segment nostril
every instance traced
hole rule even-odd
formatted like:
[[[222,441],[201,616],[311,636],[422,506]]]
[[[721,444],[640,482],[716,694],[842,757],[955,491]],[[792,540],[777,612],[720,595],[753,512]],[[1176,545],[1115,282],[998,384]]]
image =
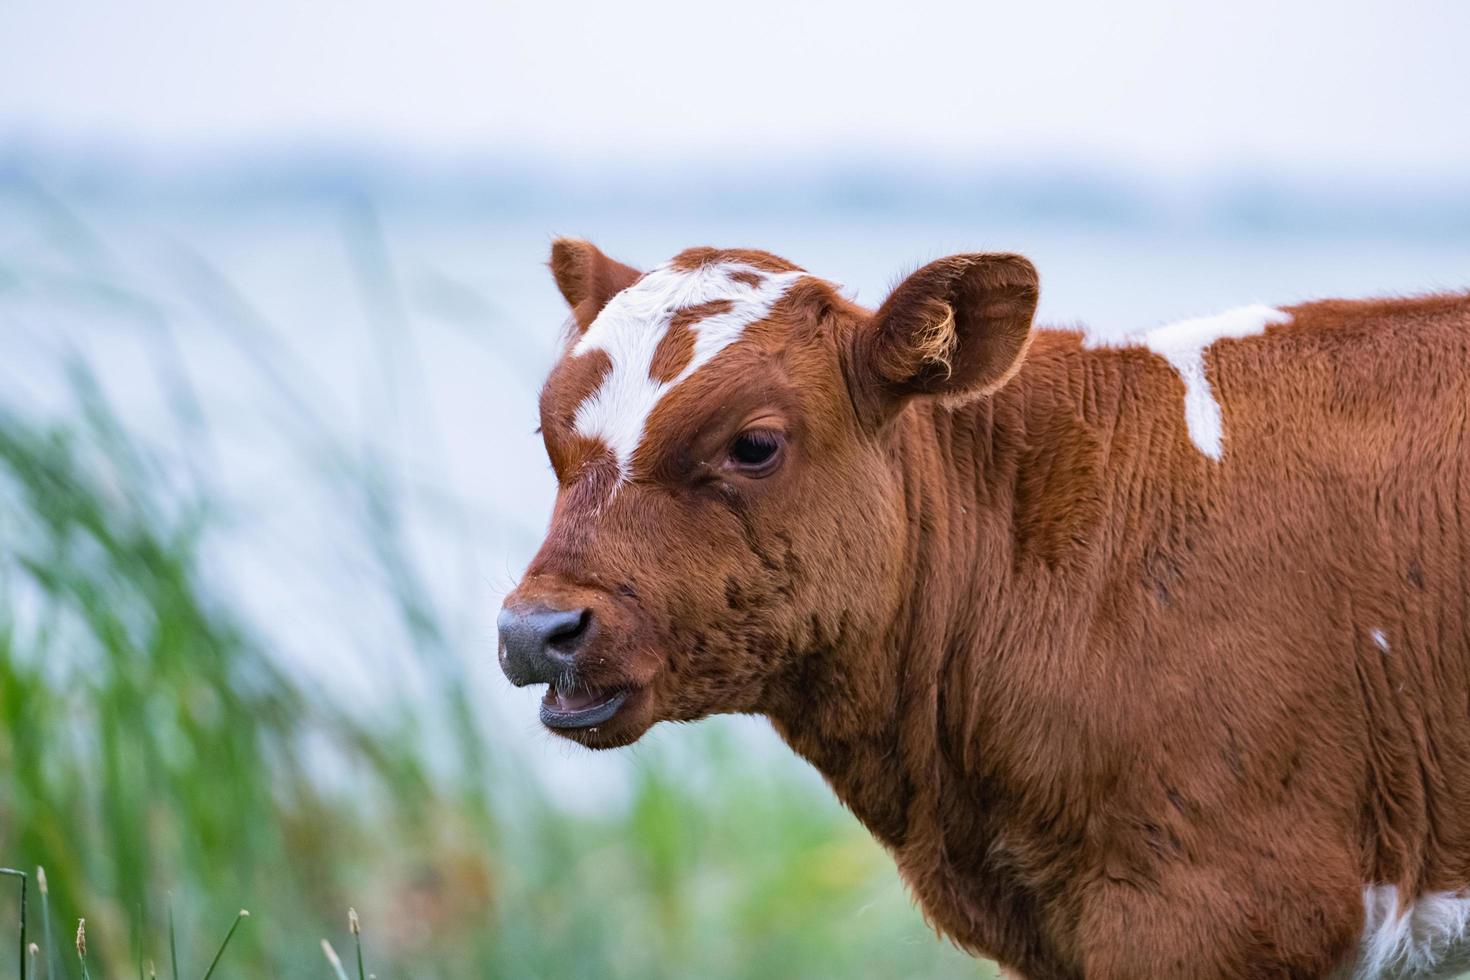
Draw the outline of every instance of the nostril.
[[[569,652],[588,630],[592,616],[590,608],[558,614],[558,621],[552,624],[544,639],[548,646],[556,647]]]

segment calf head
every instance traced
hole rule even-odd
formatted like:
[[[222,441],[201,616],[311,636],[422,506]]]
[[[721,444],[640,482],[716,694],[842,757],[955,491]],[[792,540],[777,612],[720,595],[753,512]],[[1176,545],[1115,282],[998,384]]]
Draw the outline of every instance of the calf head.
[[[610,259],[585,241],[557,240],[550,268],[572,311],[565,346],[540,396],[541,431],[559,486],[547,538],[500,613],[501,667],[515,685],[547,684],[540,717],[547,727],[592,747],[628,744],[659,720],[692,720],[715,712],[757,712],[791,692],[803,660],[817,650],[845,649],[880,637],[902,598],[907,534],[902,457],[892,451],[898,414],[914,398],[976,396],[996,389],[1017,369],[1027,345],[1037,294],[1036,270],[1018,255],[958,255],[929,264],[901,283],[875,314],[846,301],[832,286],[778,257],[759,251],[691,249],[646,274]]]

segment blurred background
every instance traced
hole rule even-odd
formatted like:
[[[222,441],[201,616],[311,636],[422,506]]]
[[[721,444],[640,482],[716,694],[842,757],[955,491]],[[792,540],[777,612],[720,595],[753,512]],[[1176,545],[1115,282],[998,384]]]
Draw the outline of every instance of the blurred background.
[[[882,851],[759,719],[725,718],[652,734],[635,748],[592,756],[546,736],[536,723],[536,693],[511,690],[495,668],[494,612],[539,542],[555,487],[536,435],[535,398],[566,312],[543,265],[553,235],[579,235],[644,268],[694,244],[769,248],[873,304],[909,268],[955,250],[1021,250],[1042,270],[1041,321],[1123,332],[1245,303],[1457,289],[1470,285],[1470,7],[1457,0],[1206,6],[1164,2],[682,4],[417,3],[8,0],[0,4],[0,864],[48,872],[47,920],[32,881],[31,937],[42,945],[36,976],[81,976],[70,936],[86,915],[92,973],[117,975],[153,960],[165,976],[171,911],[182,973],[201,975],[239,907],[250,908],[218,975],[329,977],[319,939],[348,952],[347,907],[361,913],[367,967],[381,977],[989,977],[925,927]],[[0,912],[10,937],[18,893],[4,888]]]

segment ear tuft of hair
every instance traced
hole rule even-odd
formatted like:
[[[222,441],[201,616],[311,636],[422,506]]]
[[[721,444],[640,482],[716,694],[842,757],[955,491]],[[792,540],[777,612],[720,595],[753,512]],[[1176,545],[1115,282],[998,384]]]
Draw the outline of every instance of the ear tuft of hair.
[[[925,324],[917,330],[913,339],[913,352],[923,365],[941,369],[946,380],[953,375],[953,359],[959,342],[953,307],[947,302],[936,300],[929,304],[932,309],[925,312],[932,314]]]

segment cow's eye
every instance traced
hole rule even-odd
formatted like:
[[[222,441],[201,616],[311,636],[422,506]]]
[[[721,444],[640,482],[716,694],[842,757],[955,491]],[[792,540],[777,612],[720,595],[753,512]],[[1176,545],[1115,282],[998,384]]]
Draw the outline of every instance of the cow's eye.
[[[775,469],[781,455],[782,437],[776,431],[755,429],[743,432],[731,443],[728,454],[730,465],[745,475],[758,477],[767,475]]]

